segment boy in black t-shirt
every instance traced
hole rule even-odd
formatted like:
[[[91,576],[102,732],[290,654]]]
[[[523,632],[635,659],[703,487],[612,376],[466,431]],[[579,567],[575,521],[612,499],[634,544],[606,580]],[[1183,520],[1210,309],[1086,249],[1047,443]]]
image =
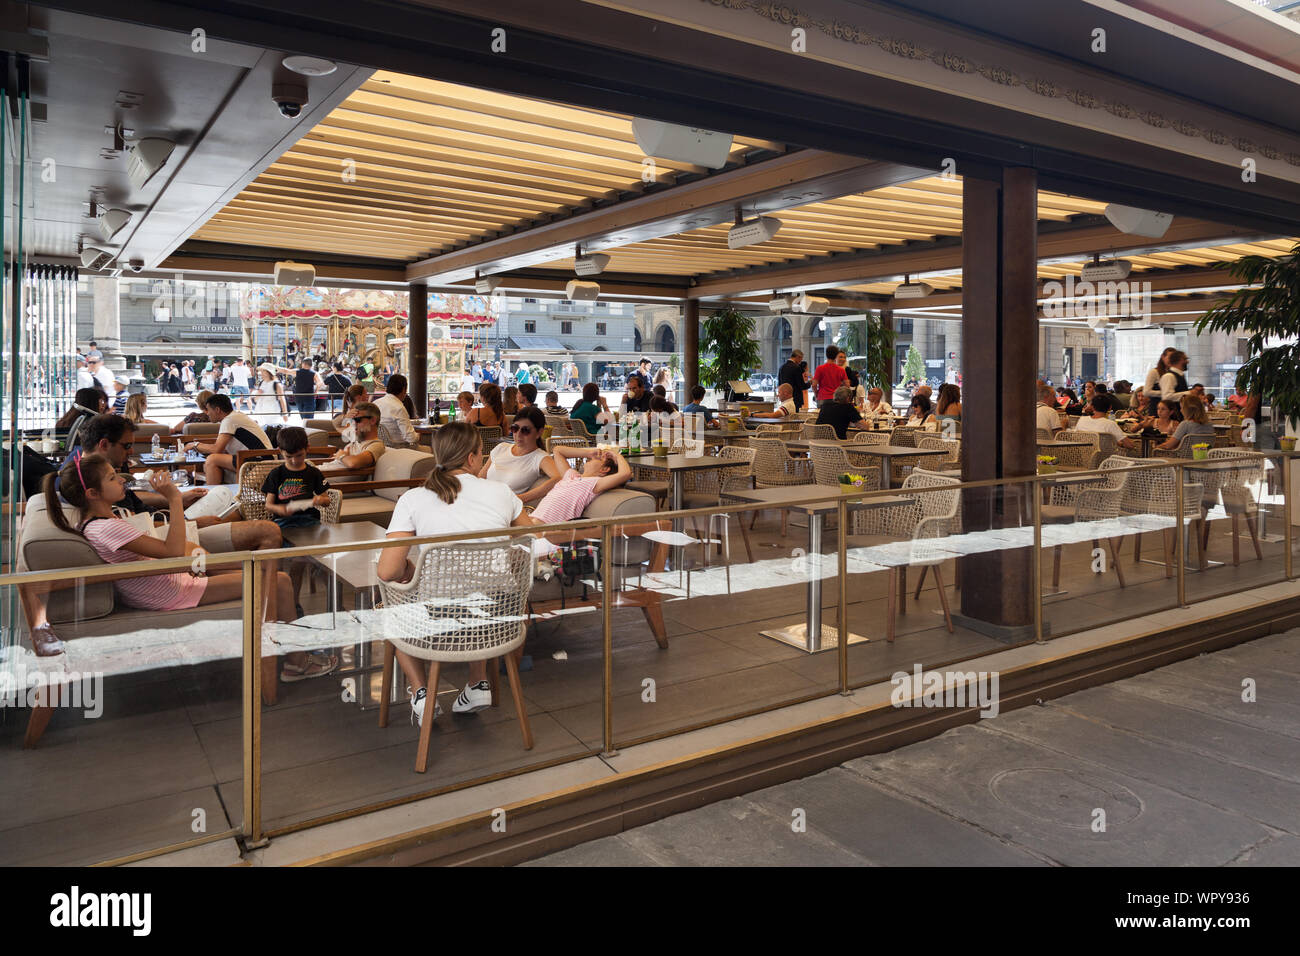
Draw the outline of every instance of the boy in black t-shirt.
[[[308,440],[305,429],[296,426],[279,429],[277,443],[284,461],[268,474],[262,485],[266,506],[276,524],[282,528],[311,526],[320,522],[320,513],[318,508],[330,504],[324,476],[320,470],[307,463]]]

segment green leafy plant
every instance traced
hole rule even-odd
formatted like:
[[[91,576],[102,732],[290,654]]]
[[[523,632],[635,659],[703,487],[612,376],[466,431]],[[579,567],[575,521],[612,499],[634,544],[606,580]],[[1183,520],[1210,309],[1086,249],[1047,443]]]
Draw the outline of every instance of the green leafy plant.
[[[1236,383],[1246,395],[1259,394],[1290,421],[1300,419],[1300,341],[1296,337],[1300,332],[1300,243],[1287,255],[1273,258],[1257,255],[1246,256],[1224,267],[1237,279],[1252,286],[1238,289],[1225,303],[1206,312],[1195,324],[1198,335],[1208,330],[1229,333],[1241,330],[1249,333],[1247,346],[1250,357],[1237,372]],[[1266,348],[1266,343],[1271,339],[1291,340]]]
[[[908,350],[903,375],[903,383],[906,384],[914,381],[923,382],[927,379],[926,367],[923,359],[915,344],[910,344]]]
[[[875,315],[868,312],[863,320],[855,320],[841,323],[836,344],[848,355],[854,368],[862,374],[862,385],[867,388],[878,387],[888,395],[892,385],[891,371],[895,336],[894,330],[886,329]]]
[[[734,309],[722,309],[714,312],[704,320],[701,327],[700,346],[702,357],[700,364],[700,380],[706,387],[726,389],[730,399],[729,381],[745,380],[753,369],[761,364],[760,345],[754,337],[755,325],[752,318]]]

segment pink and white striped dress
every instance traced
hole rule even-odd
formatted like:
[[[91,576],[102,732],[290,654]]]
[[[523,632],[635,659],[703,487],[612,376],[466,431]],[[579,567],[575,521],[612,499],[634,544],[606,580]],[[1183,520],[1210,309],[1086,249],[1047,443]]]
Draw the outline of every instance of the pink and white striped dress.
[[[117,597],[128,607],[146,610],[174,610],[198,606],[207,584],[207,577],[196,577],[185,571],[117,580],[113,582]],[[125,549],[125,545],[146,534],[128,522],[118,518],[93,518],[82,527],[83,534],[101,558],[109,564],[128,563],[147,559]]]
[[[573,470],[568,470],[543,498],[531,514],[534,518],[544,523],[558,523],[577,519],[596,495],[596,484],[600,479],[596,477],[585,477]]]

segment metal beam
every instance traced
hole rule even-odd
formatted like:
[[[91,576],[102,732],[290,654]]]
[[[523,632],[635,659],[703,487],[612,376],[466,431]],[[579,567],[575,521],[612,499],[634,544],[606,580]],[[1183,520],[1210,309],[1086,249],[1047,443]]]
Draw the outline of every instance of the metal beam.
[[[595,210],[414,263],[407,270],[408,281],[434,283],[456,282],[473,278],[476,272],[490,274],[534,266],[571,257],[578,242],[586,253],[677,234],[712,225],[732,222],[739,208],[746,218],[836,197],[872,190],[932,175],[928,169],[871,161],[814,150],[802,150]]]

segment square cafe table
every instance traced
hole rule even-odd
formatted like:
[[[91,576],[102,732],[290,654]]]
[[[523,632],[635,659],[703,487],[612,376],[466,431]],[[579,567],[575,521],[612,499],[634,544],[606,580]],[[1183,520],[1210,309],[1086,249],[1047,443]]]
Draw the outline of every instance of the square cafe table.
[[[897,456],[921,457],[932,456],[947,456],[950,452],[946,449],[927,449],[890,445],[875,445],[860,443],[846,443],[843,447],[854,455],[869,455],[879,457],[881,461],[881,488],[887,488],[892,474],[892,457]]]
[[[807,558],[814,562],[820,559],[825,516],[838,510],[839,502],[832,491],[829,500],[799,504],[788,504],[826,491],[828,486],[796,485],[757,489],[728,491],[728,498],[772,506],[787,506],[808,516]],[[833,647],[839,640],[838,627],[822,624],[822,583],[820,571],[815,569],[809,576],[806,593],[806,623],[764,632],[762,634],[812,653],[822,650],[824,645]],[[911,504],[912,498],[900,496],[882,496],[846,503],[849,511],[894,507]],[[849,642],[856,644],[855,635],[848,635]]]

